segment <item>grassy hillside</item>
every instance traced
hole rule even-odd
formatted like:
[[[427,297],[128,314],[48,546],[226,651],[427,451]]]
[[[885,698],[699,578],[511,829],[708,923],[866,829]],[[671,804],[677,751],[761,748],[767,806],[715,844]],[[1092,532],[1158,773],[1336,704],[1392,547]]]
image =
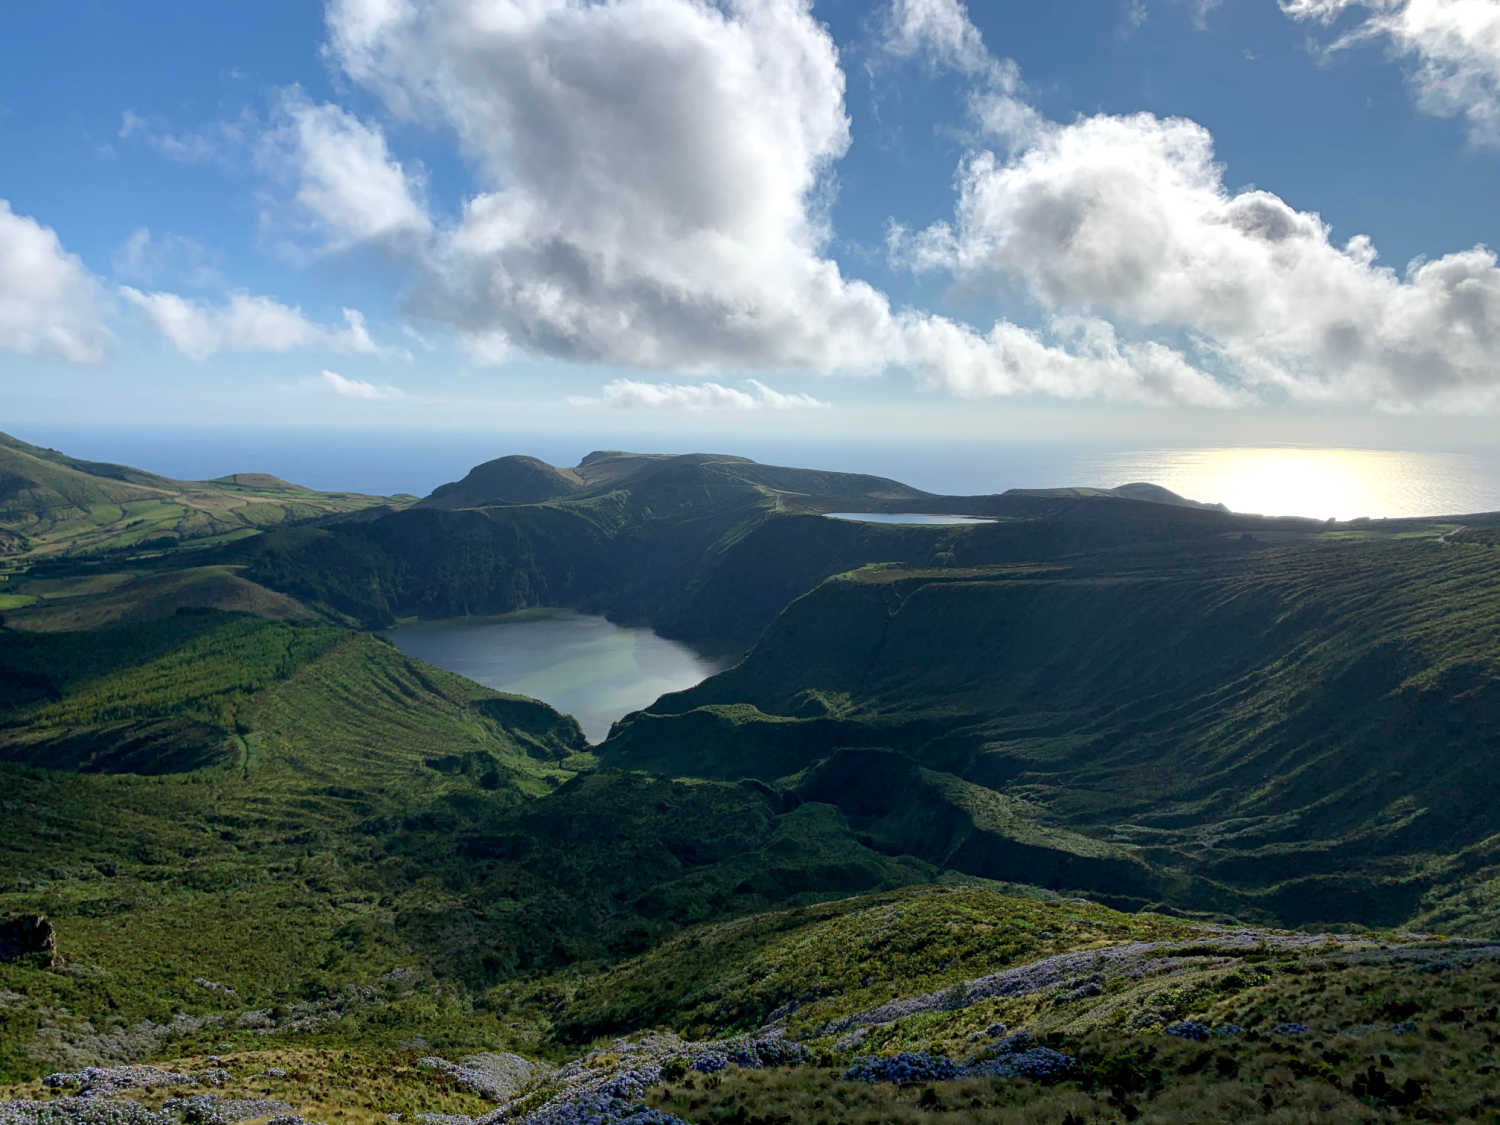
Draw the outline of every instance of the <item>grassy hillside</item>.
[[[631,1105],[651,1104],[692,1125],[755,1121],[782,1123],[1211,1121],[1236,1117],[1292,1121],[1485,1121],[1500,1108],[1492,1082],[1492,1045],[1500,1031],[1500,946],[1408,936],[1323,935],[1213,928],[1161,916],[1121,914],[1092,904],[982,884],[910,888],[727,920],[685,931],[632,958],[498,984],[481,995],[470,1018],[483,1026],[488,1052],[470,1057],[462,1040],[425,1037],[421,1045],[354,1045],[375,1023],[405,1019],[431,1033],[448,1014],[426,986],[387,980],[374,989],[382,1016],[346,1000],[342,1008],[307,1000],[290,1009],[320,1028],[295,1046],[276,1033],[223,1030],[213,1058],[157,1047],[158,1086],[126,1090],[118,1099],[159,1107],[173,1094],[221,1099],[270,1098],[305,1114],[372,1125],[390,1112],[459,1114],[488,1123],[630,1118]],[[72,1092],[29,1082],[11,1087],[9,1095],[43,1099]],[[254,1001],[222,998],[226,1017]],[[75,1074],[62,1082],[100,1082],[100,1075]]]
[[[566,605],[651,624],[659,631],[717,652],[743,652],[788,602],[829,576],[872,561],[919,565],[973,565],[1038,559],[1129,543],[1210,539],[1231,530],[1309,530],[1309,521],[1270,521],[1087,490],[1005,494],[995,497],[935,497],[886,478],[760,465],[743,459],[708,455],[665,457],[611,453],[592,455],[574,469],[560,471],[525,458],[506,458],[478,467],[466,480],[441,488],[414,509],[309,533],[300,528],[264,536],[223,557],[246,565],[245,577],[367,625],[385,625],[400,617],[503,613],[534,605]],[[817,512],[902,510],[914,506],[937,511],[977,511],[997,517],[993,523],[964,527],[891,526],[824,519]]]
[[[99,1085],[130,1078],[124,1097],[164,1112],[152,1124],[285,1114],[370,1124],[432,1112],[458,1122],[762,1123],[1491,1120],[1500,1008],[1500,793],[1490,765],[1500,738],[1500,559],[1490,518],[1329,525],[1240,517],[1138,487],[935,498],[885,479],[763,466],[739,458],[599,453],[570,470],[504,457],[405,512],[357,505],[201,552],[143,545],[97,554],[64,515],[50,544],[85,555],[44,561],[4,587],[0,633],[0,919],[46,915],[60,953],[0,959],[0,1119],[140,1120]],[[539,603],[605,611],[747,656],[728,671],[628,719],[593,753],[570,718],[410,659],[376,636],[313,622],[497,612]],[[178,482],[25,448],[27,471],[80,512]],[[821,511],[915,509],[989,514],[980,526],[903,527],[825,520]],[[257,475],[203,485],[241,498],[304,491]],[[6,1097],[43,1099],[50,1109],[7,1109]],[[83,1071],[148,1061],[162,1071]]]
[[[80,460],[0,434],[0,560],[11,563],[79,553],[165,547],[189,541],[207,543],[269,527],[389,503],[384,498],[348,493],[319,493],[261,474],[240,474],[207,482],[176,481],[130,467]]]
[[[302,1041],[339,1022],[341,1044],[388,1049],[417,1035],[476,1048],[494,1034],[500,1016],[475,1007],[484,989],[517,974],[635,952],[686,925],[787,903],[927,880],[931,867],[867,850],[829,806],[789,807],[756,787],[593,771],[577,723],[534,701],[502,695],[408,658],[377,637],[320,626],[199,612],[91,632],[0,634],[0,919],[40,912],[55,926],[64,969],[0,962],[0,1074],[24,1076],[78,1061],[134,1061],[168,1049],[231,1042]],[[247,1025],[235,1021],[248,1007],[268,1014]]]
[[[206,609],[247,613],[274,620],[305,621],[315,618],[311,610],[294,599],[244,578],[242,566],[165,565],[154,568],[133,567],[119,570],[92,567],[69,574],[13,578],[6,584],[12,604],[0,600],[4,623],[17,630],[53,632],[88,630],[121,623],[137,623],[169,617],[181,610]]]
[[[971,873],[1083,889],[1137,903],[1166,902],[1293,921],[1396,923],[1421,912],[1423,895],[1493,865],[1500,830],[1490,758],[1500,739],[1500,553],[1439,539],[1335,538],[1307,545],[1274,548],[1235,541],[1212,551],[1172,549],[1107,553],[1040,567],[922,570],[872,567],[829,582],[793,604],[742,664],[631,719],[600,752],[606,761],[687,775],[781,779],[796,792],[838,802],[873,839]],[[849,746],[892,748],[892,768],[842,765],[830,754]],[[1110,863],[1089,855],[1085,839],[1111,851]]]

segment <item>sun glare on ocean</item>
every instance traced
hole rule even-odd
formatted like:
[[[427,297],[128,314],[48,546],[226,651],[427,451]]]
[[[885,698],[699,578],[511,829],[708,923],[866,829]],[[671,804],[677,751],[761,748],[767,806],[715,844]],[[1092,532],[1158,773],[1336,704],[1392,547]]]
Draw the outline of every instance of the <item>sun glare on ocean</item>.
[[[1226,504],[1233,511],[1274,516],[1286,515],[1338,519],[1425,516],[1492,510],[1500,506],[1500,494],[1473,457],[1463,454],[1325,448],[1249,447],[1155,451],[1111,457],[1107,472],[1111,485],[1133,480],[1154,482],[1192,499]]]

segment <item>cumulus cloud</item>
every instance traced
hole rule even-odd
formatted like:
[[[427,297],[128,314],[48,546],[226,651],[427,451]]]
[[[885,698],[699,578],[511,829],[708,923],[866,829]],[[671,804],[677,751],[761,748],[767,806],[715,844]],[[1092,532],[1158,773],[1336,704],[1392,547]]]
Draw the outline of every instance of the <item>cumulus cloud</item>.
[[[0,199],[0,348],[26,355],[50,355],[76,362],[94,362],[103,359],[107,334],[100,316],[97,283],[79,259],[64,249],[55,231],[29,217],[15,213],[7,200]]]
[[[326,233],[330,250],[344,248],[357,242],[390,242],[426,236],[432,226],[425,207],[425,184],[421,168],[408,168],[393,157],[381,129],[332,104],[315,104],[295,89],[284,94],[279,107],[279,123],[262,138],[257,158],[271,173],[291,185],[294,201],[306,219]]]
[[[396,386],[375,384],[367,381],[348,378],[336,372],[324,369],[317,377],[303,381],[310,388],[331,393],[341,398],[369,401],[387,401],[405,398],[405,392]]]
[[[842,74],[833,41],[800,0],[735,0],[722,8],[692,0],[622,0],[604,5],[560,0],[334,0],[328,10],[329,54],[351,78],[379,94],[390,110],[451,127],[480,171],[484,189],[467,203],[457,227],[436,239],[412,304],[415,312],[451,327],[478,352],[500,357],[509,347],[572,359],[602,360],[664,370],[704,372],[724,367],[873,370],[885,364],[896,328],[887,298],[868,285],[846,278],[823,250],[828,234],[823,210],[832,166],[850,144]]]
[[[948,271],[973,292],[1023,292],[1050,314],[1046,337],[1001,322],[981,341],[976,334],[948,348],[947,383],[961,389],[1017,371],[1052,395],[1107,386],[1118,394],[1226,405],[1268,392],[1309,399],[1353,399],[1399,410],[1422,404],[1458,410],[1500,402],[1500,273],[1494,252],[1483,246],[1411,264],[1402,273],[1379,264],[1372,240],[1360,235],[1338,243],[1318,213],[1298,210],[1270,191],[1229,189],[1209,132],[1194,121],[1143,114],[1086,116],[1065,125],[1042,121],[1005,154],[973,149],[959,166],[956,217],[913,233],[893,224],[888,242],[893,262],[917,271]],[[944,55],[955,68],[972,71],[971,47]],[[934,323],[922,334],[942,338],[951,332]],[[968,43],[967,37],[947,34],[943,42]],[[973,358],[959,365],[950,357],[967,353]],[[1332,8],[1339,0],[1305,0]]]
[[[1412,59],[1416,65],[1410,77],[1422,111],[1441,116],[1466,116],[1474,142],[1500,146],[1500,6],[1489,0],[1280,0],[1282,10],[1293,18],[1330,25],[1348,15],[1358,15],[1358,23],[1338,36],[1329,47],[1335,51],[1361,42],[1384,42],[1395,55]]]
[[[744,390],[712,382],[689,384],[657,383],[628,379],[617,379],[604,386],[598,399],[574,399],[577,405],[603,404],[621,408],[658,408],[681,409],[694,412],[715,411],[776,411],[829,408],[831,404],[807,394],[779,392],[755,379],[744,380]]]
[[[1230,191],[1201,125],[1144,114],[1049,122],[1032,107],[1015,63],[992,56],[959,0],[893,0],[879,21],[884,57],[957,73],[970,80],[970,113],[1001,151],[977,147],[962,161],[954,220],[913,232],[892,228],[892,258],[915,269],[951,272],[971,292],[1021,293],[1041,317],[1035,329],[1000,319],[985,331],[925,311],[893,308],[884,293],[844,275],[827,250],[832,171],[851,143],[836,48],[804,0],[611,0],[329,0],[327,58],[379,99],[390,113],[454,133],[481,180],[452,227],[427,219],[419,180],[400,165],[375,127],[331,106],[294,105],[288,134],[304,210],[352,241],[410,232],[420,266],[411,311],[450,329],[474,360],[497,364],[520,352],[696,374],[749,369],[864,372],[902,366],[961,395],[1050,394],[1231,406],[1265,393],[1458,407],[1484,400],[1496,383],[1495,257],[1482,246],[1396,272],[1380,265],[1368,238],[1335,244],[1327,223],[1265,191]],[[771,401],[759,389],[618,380],[601,400],[690,407]]]
[[[1192,22],[1200,30],[1205,30],[1208,25],[1210,14],[1222,4],[1223,0],[1188,0]]]
[[[343,308],[343,326],[321,325],[309,319],[300,309],[277,302],[269,297],[234,293],[224,305],[213,306],[168,292],[144,292],[125,285],[119,292],[130,303],[141,309],[158,329],[182,352],[199,360],[223,351],[262,351],[281,352],[302,348],[318,347],[346,353],[372,355],[384,351],[371,337],[362,314],[353,308]]]
[[[1001,319],[985,335],[940,316],[913,318],[905,327],[905,363],[921,372],[927,382],[964,397],[1035,394],[1066,398],[1102,397],[1150,403],[1174,402],[1216,408],[1242,405],[1247,399],[1243,392],[1223,385],[1173,347],[1153,341],[1121,342],[1113,325],[1103,319],[1081,316],[1054,316],[1043,334]]]

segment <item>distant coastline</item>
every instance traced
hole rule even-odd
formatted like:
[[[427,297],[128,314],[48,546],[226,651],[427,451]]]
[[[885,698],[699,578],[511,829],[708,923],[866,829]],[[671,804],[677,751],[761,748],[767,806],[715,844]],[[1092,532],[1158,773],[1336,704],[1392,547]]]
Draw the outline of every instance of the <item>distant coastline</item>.
[[[1137,480],[1158,484],[1191,499],[1219,503],[1241,512],[1339,519],[1428,516],[1500,510],[1500,451],[1323,450],[1297,446],[1129,447],[1103,444],[1018,444],[1012,441],[889,444],[767,439],[741,434],[707,437],[699,444],[773,464],[805,465],[888,476],[928,491],[947,494],[990,494],[1011,488],[1112,487]],[[209,479],[236,472],[264,472],[315,489],[423,495],[475,464],[509,452],[526,452],[555,464],[571,464],[591,448],[627,447],[649,452],[681,452],[681,437],[628,438],[607,434],[528,434],[504,432],[412,432],[252,427],[164,428],[16,425],[12,432],[25,441],[65,449],[77,456],[134,465],[180,479]]]

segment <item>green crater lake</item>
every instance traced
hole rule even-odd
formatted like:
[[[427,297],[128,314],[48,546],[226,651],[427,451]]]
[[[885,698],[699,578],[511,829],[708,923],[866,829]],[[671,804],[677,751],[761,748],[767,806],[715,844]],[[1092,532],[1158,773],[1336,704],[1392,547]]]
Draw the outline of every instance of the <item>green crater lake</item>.
[[[684,645],[658,636],[650,628],[617,626],[603,617],[547,608],[503,616],[414,623],[391,630],[388,636],[401,651],[495,689],[539,699],[577,719],[590,742],[602,742],[614,721],[655,701],[661,695],[690,687],[725,667]]]

